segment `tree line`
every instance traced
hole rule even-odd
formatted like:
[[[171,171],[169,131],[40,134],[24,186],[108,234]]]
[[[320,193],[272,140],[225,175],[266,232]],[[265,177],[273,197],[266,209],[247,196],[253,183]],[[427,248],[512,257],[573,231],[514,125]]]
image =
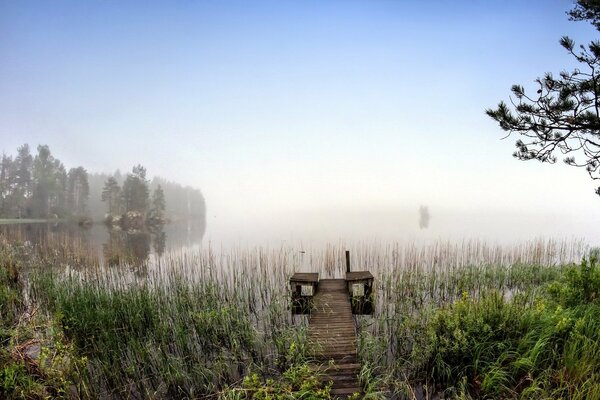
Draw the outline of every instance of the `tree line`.
[[[156,177],[151,180],[147,178],[146,168],[141,165],[134,166],[131,172],[123,175],[118,170],[113,174],[91,174],[82,166],[67,170],[61,161],[52,155],[48,145],[38,145],[36,155],[32,154],[28,143],[18,147],[15,157],[3,153],[0,165],[0,218],[68,218],[101,220],[108,217],[112,219],[127,215],[133,215],[145,222],[164,222],[168,216],[177,219],[205,219],[205,209],[204,198],[199,190],[184,186]]]
[[[53,156],[47,145],[38,145],[36,155],[32,155],[28,143],[17,148],[17,153],[15,157],[3,153],[0,165],[0,218],[43,218],[54,217],[61,218],[76,215],[85,215],[89,193],[88,172],[81,166],[67,170],[61,161]]]
[[[122,197],[124,193],[138,193],[142,198],[146,196],[143,186],[139,185],[139,181],[145,181],[148,190],[150,206],[154,200],[150,193],[156,192],[159,186],[163,194],[166,207],[165,214],[171,221],[192,220],[197,221],[203,224],[205,220],[205,200],[200,190],[158,177],[149,178],[140,176],[141,171],[136,167],[136,171],[128,174],[117,170],[112,173],[90,173],[88,177],[90,189],[89,205],[91,216],[94,220],[101,220],[107,217],[107,213],[114,216],[122,214],[127,208],[136,209],[141,202],[135,198],[127,200]]]

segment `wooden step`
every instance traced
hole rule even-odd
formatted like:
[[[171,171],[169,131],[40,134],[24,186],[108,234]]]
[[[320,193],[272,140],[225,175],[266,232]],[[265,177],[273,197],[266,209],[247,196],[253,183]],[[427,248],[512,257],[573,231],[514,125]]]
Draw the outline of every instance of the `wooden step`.
[[[345,396],[349,396],[355,393],[360,393],[363,391],[362,390],[358,385],[354,387],[332,389],[330,393],[335,396],[339,396],[341,395]]]

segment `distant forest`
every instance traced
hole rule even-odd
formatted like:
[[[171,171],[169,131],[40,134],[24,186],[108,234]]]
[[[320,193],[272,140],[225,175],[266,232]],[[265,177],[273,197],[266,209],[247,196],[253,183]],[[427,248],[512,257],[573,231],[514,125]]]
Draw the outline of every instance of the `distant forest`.
[[[148,213],[152,217],[160,216],[172,220],[205,219],[205,204],[203,196],[199,190],[155,177],[150,180],[146,178],[146,169],[140,165],[134,166],[131,173],[122,174],[118,169],[114,174],[90,173],[82,166],[67,169],[59,159],[53,156],[47,145],[38,145],[37,154],[33,155],[28,144],[18,147],[16,156],[3,154],[0,164],[0,218],[72,218],[76,219],[87,218],[97,221],[104,220],[107,214],[117,214],[132,211]]]

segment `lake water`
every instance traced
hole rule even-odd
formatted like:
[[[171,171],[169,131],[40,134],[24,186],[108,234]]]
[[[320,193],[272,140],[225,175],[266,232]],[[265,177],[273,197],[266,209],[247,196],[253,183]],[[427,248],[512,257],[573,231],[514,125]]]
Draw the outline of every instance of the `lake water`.
[[[229,230],[238,238],[226,240],[199,221],[166,224],[159,229],[129,232],[99,224],[86,228],[71,224],[36,223],[28,224],[0,225],[0,235],[37,245],[52,244],[52,251],[59,251],[62,244],[79,246],[88,255],[95,255],[107,265],[127,264],[133,266],[140,266],[148,261],[153,265],[155,260],[182,254],[197,256],[210,247],[208,254],[218,254],[221,269],[231,269],[232,257],[250,257],[253,261],[247,264],[254,268],[254,261],[261,263],[265,255],[274,259],[282,259],[296,270],[319,272],[327,271],[331,274],[341,273],[345,264],[344,251],[349,249],[352,254],[352,264],[363,268],[368,267],[396,265],[432,267],[439,264],[449,268],[454,265],[509,264],[514,262],[537,263],[560,263],[580,260],[590,247],[590,241],[583,238],[550,237],[539,235],[504,243],[496,239],[449,235],[433,230],[420,230],[416,233],[375,238],[362,231],[363,237],[337,234],[321,238],[313,233],[302,235],[272,235],[273,240],[259,240],[258,227],[253,227],[254,233],[242,223],[238,229]]]
[[[100,259],[114,263],[125,261],[132,264],[141,264],[153,255],[160,256],[169,251],[184,249],[193,249],[201,246],[205,232],[205,224],[196,221],[184,222],[167,224],[160,228],[144,231],[125,231],[118,229],[111,229],[102,224],[96,224],[90,227],[86,228],[73,224],[53,223],[33,223],[0,225],[0,235],[37,245],[50,242],[57,243],[75,243],[86,249],[96,252]]]

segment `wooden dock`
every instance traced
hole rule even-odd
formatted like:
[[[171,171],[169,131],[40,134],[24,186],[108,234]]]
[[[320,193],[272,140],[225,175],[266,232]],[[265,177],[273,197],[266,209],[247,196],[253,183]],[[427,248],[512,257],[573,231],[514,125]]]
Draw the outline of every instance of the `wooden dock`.
[[[319,281],[318,291],[314,297],[313,308],[309,322],[309,341],[313,350],[313,356],[320,369],[323,373],[325,382],[333,381],[331,394],[338,398],[344,398],[356,392],[362,392],[357,377],[360,370],[360,365],[357,360],[356,331],[346,281],[342,279],[323,279]]]

